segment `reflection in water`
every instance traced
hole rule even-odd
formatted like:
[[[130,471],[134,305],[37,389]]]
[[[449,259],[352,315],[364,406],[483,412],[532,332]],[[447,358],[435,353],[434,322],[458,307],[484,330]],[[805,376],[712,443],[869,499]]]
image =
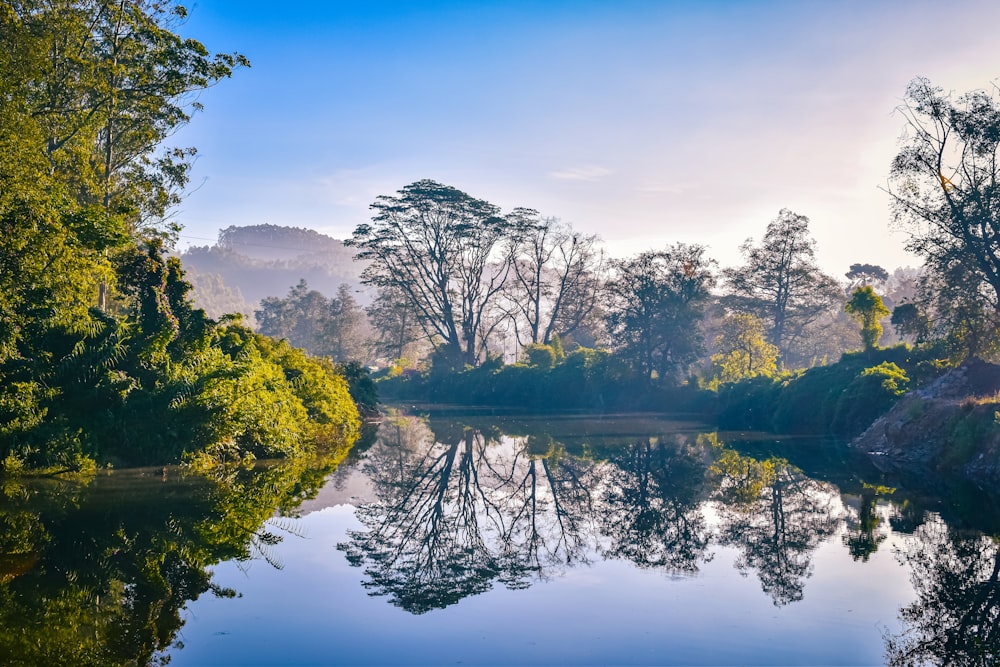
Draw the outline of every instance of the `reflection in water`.
[[[0,663],[7,665],[139,665],[165,663],[170,659],[162,653],[173,644],[183,623],[182,608],[205,592],[232,598],[238,592],[214,585],[209,567],[222,561],[263,558],[278,564],[272,553],[286,522],[274,518],[275,510],[287,513],[316,491],[345,452],[338,452],[320,460],[291,462],[260,470],[229,469],[210,479],[178,472],[128,472],[67,481],[45,480],[0,480]]]
[[[802,599],[805,581],[811,572],[811,554],[820,544],[837,530],[839,523],[836,489],[830,485],[807,478],[782,459],[773,458],[760,462],[728,449],[713,468],[721,477],[717,497],[721,500],[719,538],[720,544],[738,547],[741,553],[735,564],[743,575],[752,570],[756,572],[765,591],[777,607]]]
[[[885,637],[886,658],[891,665],[946,664],[993,665],[999,656],[1000,548],[994,538],[950,527],[917,496],[906,502],[893,489],[865,484],[841,470],[836,473],[842,489],[808,476],[785,459],[763,454],[753,458],[723,445],[713,436],[618,424],[633,436],[596,435],[595,419],[587,423],[591,434],[554,436],[521,424],[515,436],[496,427],[395,417],[385,421],[357,464],[375,500],[355,508],[361,525],[338,544],[370,593],[416,615],[498,588],[522,589],[589,563],[612,559],[670,577],[716,576],[719,563],[706,567],[718,553],[720,561],[731,556],[739,573],[757,580],[770,603],[782,608],[804,598],[819,545],[838,550],[849,567],[876,568],[890,564],[889,547],[911,574],[916,600],[900,609],[901,631]],[[119,473],[75,481],[30,480],[0,482],[0,665],[152,665],[177,646],[186,604],[206,593],[227,597],[239,594],[214,584],[210,568],[219,562],[264,559],[280,569],[283,537],[296,532],[295,509],[320,488],[344,452],[317,461],[289,463],[254,471],[231,469],[213,479],[175,473]]]
[[[889,665],[902,667],[913,665],[995,665],[1000,663],[1000,549],[996,538],[964,533],[949,527],[938,518],[922,525],[897,553],[899,561],[909,566],[917,600],[899,611],[905,628],[899,635],[886,637],[886,658]]]
[[[392,603],[416,614],[449,605],[467,596],[487,591],[496,580],[511,588],[525,588],[533,577],[546,577],[563,566],[586,558],[590,501],[590,463],[564,457],[554,449],[541,458],[529,456],[523,440],[492,440],[472,428],[433,434],[416,419],[400,418],[384,426],[380,442],[369,451],[364,468],[378,495],[378,502],[358,508],[357,515],[367,530],[349,532],[349,542],[339,545],[353,565],[365,565],[366,585],[376,595],[389,595]]]
[[[608,460],[600,467],[602,492],[599,510],[601,532],[609,545],[603,553],[603,557],[626,559],[643,568],[656,568],[672,573],[692,574],[697,572],[699,563],[712,559],[707,552],[711,534],[700,505],[707,492],[706,475],[711,449],[691,442],[687,436],[675,435],[670,437],[645,439],[610,452]]]
[[[742,551],[736,566],[744,573],[754,571],[777,606],[801,599],[812,552],[841,525],[835,488],[808,478],[782,460],[759,462],[724,449],[711,438],[677,434],[630,439],[569,455],[564,447],[552,443],[547,450],[529,436],[509,437],[470,428],[431,432],[416,419],[398,418],[384,428],[379,442],[369,453],[365,468],[379,500],[356,511],[365,529],[350,532],[348,541],[339,545],[353,565],[363,567],[372,595],[388,595],[391,603],[418,615],[490,589],[495,581],[517,589],[591,558],[620,559],[671,574],[693,574],[713,556],[708,549],[713,539]],[[713,497],[720,501],[721,524],[713,529],[704,513],[705,502]]]

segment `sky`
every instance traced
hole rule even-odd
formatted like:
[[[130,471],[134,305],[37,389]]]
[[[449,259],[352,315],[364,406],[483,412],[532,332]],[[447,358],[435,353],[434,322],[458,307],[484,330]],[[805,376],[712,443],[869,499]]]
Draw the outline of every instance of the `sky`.
[[[782,207],[809,217],[820,267],[839,277],[855,262],[919,267],[920,259],[904,251],[907,233],[893,227],[884,187],[905,121],[895,112],[915,75],[955,93],[991,87],[1000,75],[1000,4],[994,0],[636,1],[438,1],[324,0],[281,3],[252,0],[197,0],[180,32],[216,52],[241,52],[253,65],[197,96],[204,107],[171,143],[199,149],[188,194],[178,212],[182,246],[211,244],[228,225],[274,224],[311,228],[343,240],[370,217],[370,203],[422,178],[434,179],[503,208],[528,207],[570,223],[579,232],[600,235],[611,256],[624,257],[679,242],[703,244],[722,267],[741,264],[740,245],[748,238],[759,240]]]

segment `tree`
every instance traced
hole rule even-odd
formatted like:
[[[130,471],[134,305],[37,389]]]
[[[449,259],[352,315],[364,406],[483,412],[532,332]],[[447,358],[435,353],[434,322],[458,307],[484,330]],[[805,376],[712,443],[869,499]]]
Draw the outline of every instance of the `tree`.
[[[792,341],[801,335],[807,325],[829,309],[842,293],[834,279],[822,273],[815,263],[815,242],[808,234],[808,218],[783,208],[769,225],[760,245],[754,246],[751,238],[740,247],[746,262],[742,267],[724,269],[723,276],[729,294],[724,303],[736,311],[754,314],[768,325],[768,341],[782,351],[783,356],[787,356]]]
[[[417,313],[424,331],[446,349],[444,357],[459,363],[476,364],[482,356],[484,342],[499,322],[488,317],[508,276],[512,259],[509,249],[502,241],[507,238],[510,224],[493,204],[472,197],[458,189],[429,180],[422,180],[406,186],[395,194],[378,197],[371,207],[375,212],[371,224],[359,224],[346,244],[359,249],[355,258],[372,262],[362,275],[364,283],[383,288],[393,288],[403,295]]]
[[[764,339],[764,326],[760,319],[753,315],[742,313],[735,313],[726,316],[722,323],[722,330],[715,342],[720,351],[711,357],[714,371],[713,376],[721,382],[733,382],[741,379],[759,376],[772,376],[775,372],[779,350]]]
[[[891,323],[901,338],[908,338],[917,343],[924,342],[930,330],[930,324],[925,314],[922,313],[917,305],[913,303],[902,303],[893,309],[891,317]]]
[[[845,311],[861,323],[861,336],[865,351],[870,351],[876,349],[882,334],[881,319],[890,315],[890,311],[884,306],[880,297],[874,291],[870,284],[856,289],[853,293],[851,298],[845,305]]]
[[[604,258],[596,236],[579,234],[569,225],[554,218],[542,218],[533,210],[517,209],[509,216],[513,229],[512,243],[514,260],[506,291],[510,314],[518,344],[522,346],[534,343],[548,344],[553,335],[572,332],[582,325],[595,308]]]
[[[321,322],[320,340],[321,354],[329,355],[335,362],[342,362],[364,360],[368,358],[366,347],[366,332],[368,325],[364,310],[358,304],[352,295],[350,286],[342,283],[338,289],[337,296],[328,300],[328,308]]]
[[[98,204],[110,214],[123,216],[134,236],[151,233],[173,205],[179,203],[179,192],[186,182],[193,149],[164,148],[162,143],[201,107],[190,95],[230,76],[235,68],[250,64],[241,54],[211,54],[199,41],[183,38],[174,31],[187,15],[186,9],[172,0],[96,0],[92,2],[27,0],[13,3],[14,25],[32,36],[25,44],[37,75],[26,96],[27,107],[44,130],[44,151],[52,170],[72,182],[83,204]]]
[[[860,287],[866,285],[884,285],[889,278],[889,274],[885,269],[878,265],[856,263],[851,265],[849,270],[845,275],[851,283],[851,287]]]
[[[907,249],[924,258],[927,270],[936,275],[937,287],[961,289],[972,306],[981,311],[982,327],[995,329],[1000,315],[1000,163],[1000,101],[996,87],[991,91],[972,91],[956,97],[923,78],[916,78],[908,86],[904,102],[897,110],[904,119],[906,130],[901,148],[892,164],[887,191],[892,199],[894,221],[911,231]],[[958,326],[966,326],[970,320],[964,316],[959,319]]]
[[[607,324],[610,337],[618,352],[647,382],[657,377],[660,382],[673,382],[702,354],[703,340],[700,325],[714,280],[712,269],[715,263],[704,256],[705,248],[699,245],[676,244],[662,251],[645,252],[633,258],[612,263],[614,278],[607,284],[608,303]]]
[[[352,296],[350,286],[344,283],[339,287],[337,297],[329,299],[316,290],[310,290],[304,279],[291,288],[286,298],[270,297],[262,300],[260,309],[255,312],[259,331],[265,335],[287,339],[290,344],[308,351],[313,354],[331,357],[336,362],[362,360],[367,356],[364,344],[366,322],[364,313]]]
[[[395,360],[408,356],[408,349],[424,337],[419,324],[416,311],[400,290],[391,287],[380,289],[374,302],[365,309],[373,330],[375,354],[380,358]]]
[[[317,353],[321,343],[324,320],[330,307],[327,298],[320,292],[310,289],[304,279],[290,289],[287,298],[272,297],[262,300],[260,309],[255,311],[258,331],[265,335],[280,339],[285,339],[293,346]]]

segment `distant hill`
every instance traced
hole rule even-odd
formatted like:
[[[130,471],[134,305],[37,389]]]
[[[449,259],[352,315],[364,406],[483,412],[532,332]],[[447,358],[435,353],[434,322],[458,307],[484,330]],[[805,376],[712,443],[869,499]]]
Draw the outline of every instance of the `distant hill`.
[[[226,312],[239,311],[251,318],[263,298],[271,296],[282,297],[302,279],[312,288],[332,298],[341,284],[346,283],[355,291],[358,302],[366,306],[372,298],[367,287],[361,285],[359,276],[365,264],[353,261],[354,250],[345,247],[341,241],[309,229],[265,224],[239,227],[231,226],[220,231],[218,241],[213,246],[191,247],[179,256],[194,287],[193,296],[196,305],[205,309],[209,316],[217,317]]]

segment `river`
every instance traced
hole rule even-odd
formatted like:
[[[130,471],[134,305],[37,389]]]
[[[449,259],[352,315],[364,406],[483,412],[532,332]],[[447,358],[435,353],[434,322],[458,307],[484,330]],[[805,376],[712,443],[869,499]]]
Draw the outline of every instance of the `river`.
[[[835,442],[743,433],[713,433],[693,423],[639,416],[533,418],[442,415],[425,418],[393,413],[347,455],[198,475],[175,468],[107,472],[72,480],[4,480],[0,525],[0,664],[339,665],[438,664],[821,665],[992,664],[999,651],[1000,557],[995,500],[973,489],[890,475]]]

